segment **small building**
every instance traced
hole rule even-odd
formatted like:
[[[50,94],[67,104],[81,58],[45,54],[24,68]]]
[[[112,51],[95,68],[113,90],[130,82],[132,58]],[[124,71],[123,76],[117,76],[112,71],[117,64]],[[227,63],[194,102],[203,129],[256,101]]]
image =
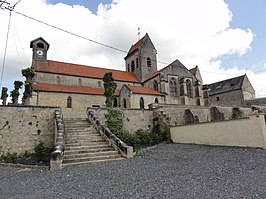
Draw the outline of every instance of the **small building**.
[[[246,74],[241,76],[225,80],[211,84],[208,85],[209,91],[209,100],[211,105],[214,106],[245,106],[245,101],[255,99],[255,91]]]

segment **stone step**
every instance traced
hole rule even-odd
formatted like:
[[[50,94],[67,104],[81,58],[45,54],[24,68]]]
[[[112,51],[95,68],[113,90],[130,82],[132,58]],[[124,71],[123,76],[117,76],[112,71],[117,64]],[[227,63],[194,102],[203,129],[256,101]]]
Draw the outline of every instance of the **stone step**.
[[[114,156],[119,155],[117,151],[113,150],[111,151],[104,151],[92,152],[82,153],[78,153],[66,155],[65,154],[63,160],[65,161],[73,159],[77,160],[83,158],[99,157],[100,156]]]
[[[103,141],[101,142],[93,142],[81,144],[82,143],[67,143],[65,144],[65,148],[70,147],[76,147],[81,146],[82,147],[91,146],[100,145],[107,144],[107,142]]]
[[[93,149],[91,150],[96,149],[96,150],[99,149],[104,149],[104,148],[108,149],[111,147],[108,145],[109,144],[105,142],[101,144],[88,145],[86,146],[87,145],[79,146],[67,146],[66,145],[65,150],[72,150],[70,151],[78,150],[76,151],[83,150],[89,150]]]
[[[108,146],[106,147],[91,148],[79,149],[67,149],[64,151],[64,155],[66,156],[70,155],[79,154],[94,153],[99,152],[111,151],[115,151],[117,154],[117,151],[116,151],[112,148]]]
[[[84,137],[79,139],[77,138],[72,139],[74,138],[66,138],[65,141],[66,144],[71,143],[76,143],[80,142],[80,143],[95,142],[99,142],[104,141],[106,140],[101,137]]]
[[[72,133],[87,132],[97,132],[95,129],[91,128],[80,128],[78,129],[66,129],[64,130],[68,133]]]
[[[94,131],[80,131],[76,132],[72,131],[74,132],[66,132],[65,135],[68,136],[68,135],[72,136],[76,136],[89,135],[100,135],[98,132]]]
[[[93,126],[92,125],[88,125],[76,126],[69,126],[65,125],[65,130],[72,130],[87,129],[93,129]]]
[[[90,121],[86,119],[88,118],[64,118],[63,120],[68,122],[81,121]]]
[[[90,123],[81,123],[83,124],[79,123],[73,124],[68,123],[70,124],[66,123],[65,122],[65,127],[79,127],[88,126],[92,127],[93,125]]]
[[[63,169],[65,167],[77,166],[81,165],[94,164],[102,162],[111,161],[115,161],[122,160],[126,159],[121,157],[119,158],[114,158],[106,159],[108,158],[100,160],[95,160],[87,161],[79,162],[63,163],[62,165]]]
[[[78,163],[91,161],[102,160],[110,159],[121,158],[121,155],[117,153],[118,154],[109,155],[105,155],[99,156],[101,155],[89,157],[74,158],[72,159],[65,159],[64,157],[63,161],[63,165],[65,163]]]
[[[79,139],[77,140],[84,139],[88,139],[93,138],[91,139],[98,138],[102,138],[102,136],[98,134],[94,133],[95,134],[91,133],[86,133],[88,134],[66,134],[65,136],[66,140],[71,139]]]

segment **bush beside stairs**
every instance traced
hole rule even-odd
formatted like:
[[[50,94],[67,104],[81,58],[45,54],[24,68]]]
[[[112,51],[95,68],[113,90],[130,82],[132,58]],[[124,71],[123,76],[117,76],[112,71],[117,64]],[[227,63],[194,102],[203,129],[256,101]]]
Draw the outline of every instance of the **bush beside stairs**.
[[[108,142],[100,135],[89,121],[85,119],[64,119],[65,127],[65,148],[62,166],[64,167],[78,165],[101,162],[106,161],[116,160],[120,160],[125,159],[113,147],[109,146]]]

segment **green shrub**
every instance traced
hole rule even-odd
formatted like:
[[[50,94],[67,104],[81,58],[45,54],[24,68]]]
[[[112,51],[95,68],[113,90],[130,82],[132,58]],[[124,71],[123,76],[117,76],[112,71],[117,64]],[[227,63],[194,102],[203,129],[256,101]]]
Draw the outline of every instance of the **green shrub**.
[[[105,114],[106,122],[107,125],[110,130],[119,137],[120,136],[123,134],[123,113],[120,109],[116,108],[111,108],[107,110],[109,111],[107,112],[109,113]]]
[[[4,154],[1,158],[5,160],[14,162],[17,157],[18,159],[18,156],[16,152],[13,153],[7,152],[5,156]]]
[[[157,144],[161,142],[168,141],[170,140],[169,137],[166,132],[162,132],[159,125],[155,126],[152,131],[153,132],[148,132],[142,129],[137,130],[134,134],[130,134],[126,132],[124,132],[123,127],[123,112],[118,108],[110,108],[107,113],[106,115],[105,113],[106,123],[108,127],[111,131],[113,133],[123,141],[134,148],[134,151],[139,151],[141,148],[151,146]]]
[[[50,152],[51,153],[53,149],[47,146],[46,145],[44,142],[40,141],[38,145],[36,145],[34,149],[35,153],[39,160],[48,161],[49,161],[50,156]]]

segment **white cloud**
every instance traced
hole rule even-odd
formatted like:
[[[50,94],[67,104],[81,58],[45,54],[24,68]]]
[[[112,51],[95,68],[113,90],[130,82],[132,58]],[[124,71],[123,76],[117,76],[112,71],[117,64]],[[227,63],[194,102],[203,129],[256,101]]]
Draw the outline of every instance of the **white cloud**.
[[[233,15],[223,0],[204,0],[200,1],[192,0],[116,0],[110,5],[99,4],[97,14],[93,14],[90,10],[82,6],[71,6],[60,4],[52,5],[43,0],[24,0],[17,5],[16,10],[40,20],[77,34],[109,45],[127,51],[137,40],[138,27],[140,27],[142,36],[148,32],[158,52],[158,60],[170,63],[177,58],[189,68],[199,65],[205,84],[247,73],[259,97],[265,95],[263,86],[259,85],[257,79],[265,79],[265,72],[257,75],[250,71],[245,71],[235,68],[224,70],[221,65],[220,56],[231,54],[243,55],[250,50],[254,34],[248,29],[230,28],[230,22]],[[124,70],[124,59],[125,53],[118,52],[54,29],[13,13],[12,18],[11,30],[10,35],[5,72],[4,84],[8,85],[13,84],[13,80],[20,78],[21,67],[27,67],[31,58],[31,50],[29,46],[30,41],[41,36],[51,45],[48,54],[49,59],[101,67],[105,67]],[[0,10],[1,23],[0,25],[1,33],[7,31],[8,12]],[[0,44],[5,43],[5,34],[0,34]],[[16,48],[18,49],[22,64],[19,63]],[[28,60],[23,55],[23,48]],[[159,67],[166,66],[159,63]],[[3,54],[2,47],[0,53]]]

